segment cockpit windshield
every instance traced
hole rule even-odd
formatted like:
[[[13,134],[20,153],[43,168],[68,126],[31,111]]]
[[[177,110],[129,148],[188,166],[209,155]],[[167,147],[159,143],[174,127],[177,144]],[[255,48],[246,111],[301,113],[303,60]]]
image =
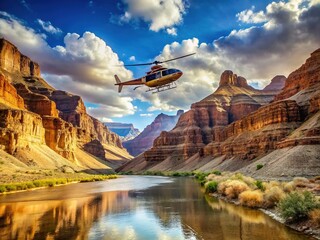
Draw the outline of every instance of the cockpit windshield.
[[[166,69],[168,70],[163,70],[162,72],[162,76],[164,76],[175,73],[180,72],[180,70],[176,69]]]

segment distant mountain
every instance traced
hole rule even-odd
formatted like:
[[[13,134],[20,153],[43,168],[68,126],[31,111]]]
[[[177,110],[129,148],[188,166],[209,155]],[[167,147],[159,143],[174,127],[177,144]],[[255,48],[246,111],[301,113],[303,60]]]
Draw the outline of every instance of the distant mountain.
[[[192,104],[191,109],[182,115],[174,128],[168,132],[163,132],[154,141],[153,147],[118,169],[116,171],[129,171],[140,172],[148,170],[155,171],[190,171],[194,170],[207,171],[217,170],[224,171],[239,171],[251,176],[269,179],[286,179],[299,176],[312,177],[319,175],[320,167],[319,155],[320,147],[320,49],[314,52],[301,67],[289,75],[283,87],[284,76],[278,76],[273,79],[270,85],[263,90],[257,90],[249,86],[244,78],[238,76],[230,71],[226,71],[221,75],[219,87],[215,92],[197,103]],[[263,168],[257,170],[257,164],[262,164]]]
[[[180,116],[184,112],[183,110],[179,110],[176,115],[172,116],[167,115],[162,113],[157,116],[153,122],[149,125],[135,138],[131,140],[124,142],[123,141],[123,146],[126,148],[131,155],[136,156],[147,150],[152,147],[152,146],[154,139],[158,137],[162,131],[168,131],[172,129],[176,124]]]
[[[108,127],[109,130],[118,135],[119,135],[122,141],[127,141],[133,139],[139,135],[140,133],[139,129],[135,128],[134,128],[133,124],[122,123],[114,122],[107,122],[103,123]]]

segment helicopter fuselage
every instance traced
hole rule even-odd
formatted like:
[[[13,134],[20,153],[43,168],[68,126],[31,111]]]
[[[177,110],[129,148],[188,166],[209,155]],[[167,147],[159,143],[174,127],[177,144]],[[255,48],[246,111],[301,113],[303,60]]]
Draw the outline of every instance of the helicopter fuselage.
[[[160,65],[156,65],[151,68],[151,71],[147,72],[147,75],[137,79],[130,80],[125,82],[121,82],[118,78],[119,77],[115,76],[117,82],[118,83],[114,84],[119,86],[119,92],[121,92],[122,86],[129,85],[145,85],[149,87],[150,88],[160,88],[161,86],[165,86],[174,82],[180,78],[183,74],[181,70],[170,68],[164,68]]]
[[[146,76],[142,77],[142,81],[146,86],[151,87],[156,87],[164,85],[169,84],[175,81],[181,77],[183,73],[179,70],[177,69],[173,69],[161,68],[160,70],[148,72],[148,73]]]

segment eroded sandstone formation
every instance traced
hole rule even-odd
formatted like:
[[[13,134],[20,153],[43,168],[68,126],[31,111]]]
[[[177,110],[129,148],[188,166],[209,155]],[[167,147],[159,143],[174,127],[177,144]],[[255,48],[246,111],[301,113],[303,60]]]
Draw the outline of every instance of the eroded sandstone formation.
[[[0,73],[0,103],[8,107],[16,108],[20,109],[24,109],[24,102],[23,98],[19,95],[18,94],[16,88],[8,82],[8,81],[4,75]]]
[[[2,134],[1,140],[2,148],[11,154],[19,147],[24,148],[28,146],[25,142],[45,144],[57,153],[69,160],[76,162],[75,153],[77,146],[85,150],[89,143],[98,141],[103,145],[113,146],[123,150],[120,139],[116,134],[110,132],[101,122],[87,114],[84,104],[81,97],[70,94],[64,91],[55,90],[40,77],[40,69],[39,65],[20,53],[16,47],[4,39],[0,39],[0,102],[3,109],[11,108],[24,109],[29,111],[14,112],[2,110],[1,116],[4,122],[1,130]],[[90,154],[106,159],[105,157],[100,154],[100,148],[95,149],[93,144],[90,148]],[[29,126],[42,136],[35,135],[29,130]],[[31,141],[41,137],[42,141]],[[18,126],[15,130],[13,127],[17,122]],[[26,137],[27,133],[31,137]]]
[[[174,129],[169,132],[162,132],[159,138],[154,141],[153,148],[144,154],[147,161],[161,161],[170,155],[186,159],[197,153],[206,145],[215,140],[214,138],[216,129],[223,127],[255,111],[272,100],[274,96],[279,90],[271,91],[260,91],[255,89],[248,85],[246,79],[235,74],[232,71],[228,70],[222,73],[218,89],[213,93],[199,102],[192,104],[191,109],[182,115]]]
[[[11,154],[12,154],[19,148],[28,148],[30,144],[45,144],[45,130],[42,125],[42,120],[40,116],[34,113],[27,111],[15,109],[2,109],[0,112],[0,145],[2,149]]]
[[[276,149],[277,143],[299,126],[301,119],[299,111],[299,107],[295,101],[291,100],[284,100],[267,105],[235,122],[234,122],[223,128],[218,128],[214,130],[214,137],[212,142],[204,147],[203,152],[201,150],[201,155],[206,156],[210,155],[215,157],[223,155],[228,157],[237,156],[238,159],[252,159],[271,150]]]
[[[306,60],[305,64],[303,64],[300,68],[293,72],[289,75],[287,80],[286,81],[285,86],[281,93],[276,96],[274,100],[280,100],[288,98],[307,88],[309,88],[316,84],[320,83],[320,49],[318,49],[311,54],[311,57]]]
[[[24,76],[31,76],[40,77],[40,69],[39,64],[33,61],[25,55],[21,54],[17,47],[12,44],[4,39],[2,37],[0,40],[0,67],[7,71],[11,73],[18,73],[23,75]]]

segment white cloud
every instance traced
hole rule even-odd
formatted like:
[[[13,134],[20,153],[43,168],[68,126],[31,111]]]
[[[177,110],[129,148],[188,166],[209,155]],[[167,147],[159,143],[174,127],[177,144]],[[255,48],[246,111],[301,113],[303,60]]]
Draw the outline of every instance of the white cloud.
[[[44,78],[55,88],[65,90],[74,94],[79,95],[88,102],[99,104],[99,107],[90,110],[93,116],[101,119],[105,118],[120,117],[125,115],[132,114],[136,111],[135,107],[131,103],[133,99],[129,96],[119,95],[115,85],[114,74],[118,74],[120,78],[129,79],[132,77],[132,73],[123,67],[117,67],[123,63],[120,62],[117,54],[101,39],[91,32],[86,32],[81,36],[75,33],[68,33],[64,38],[64,45],[51,48],[47,43],[44,35],[36,32],[32,29],[27,27],[23,22],[6,13],[0,13],[0,36],[10,41],[19,48],[20,51],[34,60],[40,63]]]
[[[151,0],[122,0],[125,4],[127,8],[125,12],[121,17],[122,22],[128,22],[132,19],[141,19],[146,22],[150,24],[149,29],[153,31],[157,32],[162,29],[166,29],[169,34],[175,33],[176,36],[176,29],[171,27],[181,24],[183,20],[183,15],[186,9],[186,1],[180,0]]]
[[[53,26],[50,21],[48,21],[46,22],[40,19],[37,19],[38,24],[47,32],[53,34],[58,34],[62,33],[62,30],[59,28]]]
[[[130,56],[129,61],[136,61],[136,60],[135,56]]]
[[[167,28],[166,30],[169,35],[177,36],[177,29],[175,28]]]
[[[155,115],[152,113],[141,113],[143,114],[139,114],[139,116],[144,117],[151,117]]]
[[[263,11],[260,11],[255,13],[254,10],[255,7],[254,6],[250,9],[248,9],[241,12],[236,15],[239,21],[246,23],[261,23],[266,21],[266,17]]]

